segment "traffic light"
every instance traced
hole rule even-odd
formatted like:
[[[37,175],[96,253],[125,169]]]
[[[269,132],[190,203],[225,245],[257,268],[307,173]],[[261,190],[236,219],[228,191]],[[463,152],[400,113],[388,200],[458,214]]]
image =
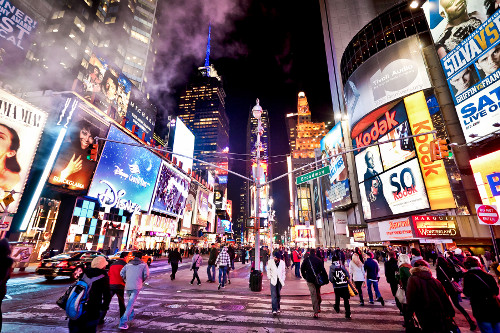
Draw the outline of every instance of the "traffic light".
[[[440,156],[439,147],[437,144],[437,140],[433,140],[429,143],[429,147],[431,160],[433,162],[441,159]]]
[[[450,149],[448,140],[446,139],[438,139],[437,142],[439,148],[440,154],[441,159],[446,158],[448,158],[449,153]]]
[[[449,153],[450,149],[448,140],[446,139],[439,139],[435,140],[432,140],[429,144],[430,153],[431,157],[431,161],[435,161],[440,160],[444,158],[448,158]]]
[[[98,156],[98,152],[99,146],[97,143],[91,145],[87,152],[87,159],[91,161],[97,161]]]

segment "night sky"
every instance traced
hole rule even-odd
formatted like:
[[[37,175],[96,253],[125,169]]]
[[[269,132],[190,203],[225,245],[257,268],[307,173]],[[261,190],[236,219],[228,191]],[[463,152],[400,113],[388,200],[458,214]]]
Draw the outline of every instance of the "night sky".
[[[266,1],[264,5],[261,1],[242,1],[240,5],[244,12],[231,21],[231,27],[225,29],[219,29],[216,24],[212,29],[212,53],[211,60],[219,74],[223,79],[226,96],[226,108],[230,123],[230,152],[235,153],[246,153],[246,133],[248,114],[255,103],[255,99],[259,97],[261,106],[269,111],[271,134],[271,156],[281,155],[290,153],[286,132],[285,114],[296,111],[298,91],[304,91],[308,99],[313,121],[333,121],[333,116],[319,5],[317,1],[304,0],[302,1]],[[278,226],[278,232],[283,232],[288,225],[289,196],[287,178],[274,183],[272,193]],[[193,60],[193,54],[185,57],[194,63],[187,68],[183,61],[183,69],[188,72],[185,76],[171,81],[171,96],[177,97],[187,81],[196,71],[196,66],[203,66],[205,48],[199,51],[200,60]],[[239,195],[242,182],[235,176],[229,175],[229,199],[233,200],[234,221],[239,209]],[[286,172],[286,157],[271,158],[270,172],[272,179]],[[245,163],[234,159],[230,165],[232,171],[245,174]],[[237,44],[238,50],[227,55],[224,51],[225,46],[230,44],[232,51]],[[167,61],[170,49],[165,51],[166,55],[162,61]],[[223,30],[224,36],[216,35]],[[242,156],[232,156],[238,158],[249,158]]]

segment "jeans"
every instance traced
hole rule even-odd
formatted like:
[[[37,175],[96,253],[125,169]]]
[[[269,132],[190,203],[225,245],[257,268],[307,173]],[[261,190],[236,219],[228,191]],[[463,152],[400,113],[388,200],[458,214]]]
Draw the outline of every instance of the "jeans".
[[[128,296],[128,301],[125,313],[124,314],[120,319],[120,326],[124,326],[128,321],[133,319],[134,315],[134,310],[133,308],[136,300],[138,296],[140,290],[136,289],[132,290],[126,290],[126,292]]]
[[[300,271],[300,262],[296,262],[294,263],[295,265],[295,275],[297,278],[301,278]]]
[[[354,281],[356,289],[358,290],[359,295],[360,303],[364,304],[363,293],[362,288],[364,281]]]
[[[118,300],[120,317],[122,317],[125,312],[126,308],[124,298],[124,289],[115,288],[111,288],[110,290],[111,298],[115,295],[117,296]],[[107,311],[103,311],[102,313],[101,320],[105,320],[104,319],[107,313]]]
[[[276,312],[281,309],[280,308],[281,292],[282,286],[278,278],[276,286],[271,284],[270,285],[271,296],[272,304],[272,312]]]
[[[481,333],[500,333],[500,322],[493,323],[491,322],[486,322],[478,321],[477,323],[479,328],[480,328]]]
[[[307,282],[307,285],[309,289],[311,296],[312,304],[314,313],[319,313],[320,307],[320,305],[322,301],[320,291],[321,286],[319,286],[309,282]]]
[[[235,269],[234,263],[234,260],[231,260],[231,269],[235,270],[233,269]]]
[[[373,302],[372,285],[375,292],[375,294],[377,298],[377,299],[382,297],[378,288],[378,281],[367,280],[367,285],[369,300],[371,302]]]
[[[227,266],[219,266],[219,283],[223,288],[226,280],[227,269]]]
[[[215,265],[208,265],[207,270],[208,280],[211,281],[215,282]]]
[[[198,272],[199,268],[198,267],[193,269],[193,276],[191,282],[192,284],[196,278],[199,285],[200,283],[201,285],[201,281],[199,277]]]

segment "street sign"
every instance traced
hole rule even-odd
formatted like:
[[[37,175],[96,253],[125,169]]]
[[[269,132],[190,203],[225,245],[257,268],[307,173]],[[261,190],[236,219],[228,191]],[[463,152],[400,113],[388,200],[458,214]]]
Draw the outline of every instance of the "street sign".
[[[476,210],[479,222],[479,224],[490,225],[500,225],[498,211],[496,206],[490,205],[486,205],[476,204]]]
[[[329,171],[329,166],[325,166],[325,167],[319,169],[305,174],[300,176],[296,178],[296,185],[299,185],[306,182],[323,176],[329,174],[330,170]]]

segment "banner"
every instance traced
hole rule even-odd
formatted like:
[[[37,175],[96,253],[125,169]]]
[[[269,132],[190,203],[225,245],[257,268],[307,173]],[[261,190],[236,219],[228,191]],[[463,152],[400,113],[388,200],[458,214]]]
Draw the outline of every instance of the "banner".
[[[393,220],[378,222],[379,233],[380,235],[380,240],[384,241],[397,240],[403,240],[414,239],[414,237],[410,221],[410,218],[402,218]]]
[[[167,162],[162,160],[162,162],[155,192],[155,197],[153,202],[152,209],[164,213],[172,215],[176,217],[182,217],[190,186],[190,178],[186,176],[181,172],[176,169]]]
[[[414,233],[417,238],[453,238],[460,237],[460,233],[454,216],[412,216],[412,228]]]
[[[345,211],[334,211],[333,214],[333,218],[335,225],[335,234],[340,234],[345,235],[347,232],[347,212]]]

